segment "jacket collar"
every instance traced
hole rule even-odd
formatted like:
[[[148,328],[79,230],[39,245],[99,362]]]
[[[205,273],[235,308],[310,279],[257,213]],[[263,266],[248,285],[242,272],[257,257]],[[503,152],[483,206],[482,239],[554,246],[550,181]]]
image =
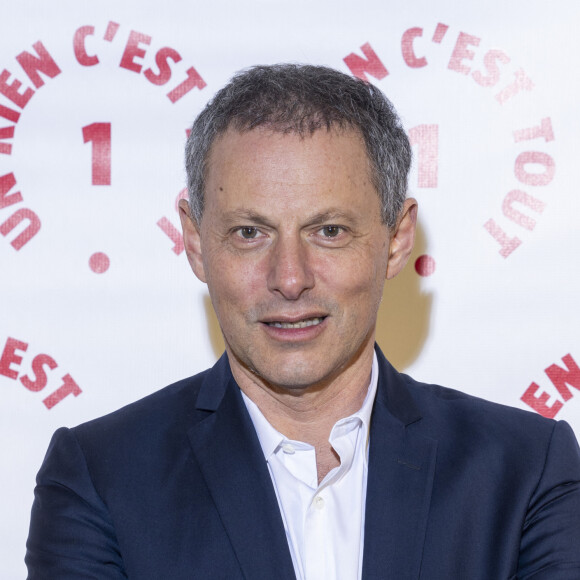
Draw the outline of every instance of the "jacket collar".
[[[396,372],[377,347],[379,362],[379,387],[371,421],[363,562],[363,580],[394,578],[398,580],[416,580],[420,574],[422,555],[434,477],[437,441],[424,436],[420,412],[407,385],[409,378]]]

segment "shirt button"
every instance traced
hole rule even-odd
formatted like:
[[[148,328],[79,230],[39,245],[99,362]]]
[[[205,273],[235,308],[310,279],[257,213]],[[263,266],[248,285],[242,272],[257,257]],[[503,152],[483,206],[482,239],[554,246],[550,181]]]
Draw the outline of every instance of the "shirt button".
[[[284,443],[282,446],[282,449],[284,453],[289,454],[294,454],[295,452],[294,446],[288,443]]]
[[[317,496],[314,500],[314,504],[316,509],[318,510],[322,510],[324,507],[325,503],[324,499],[320,496]]]

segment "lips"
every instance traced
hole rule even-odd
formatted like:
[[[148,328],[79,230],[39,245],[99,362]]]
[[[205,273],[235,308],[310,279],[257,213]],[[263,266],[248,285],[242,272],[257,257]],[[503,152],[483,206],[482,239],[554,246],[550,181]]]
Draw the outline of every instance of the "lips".
[[[319,325],[323,321],[325,317],[312,317],[292,322],[284,321],[275,321],[267,322],[267,325],[271,327],[286,329],[299,329]]]

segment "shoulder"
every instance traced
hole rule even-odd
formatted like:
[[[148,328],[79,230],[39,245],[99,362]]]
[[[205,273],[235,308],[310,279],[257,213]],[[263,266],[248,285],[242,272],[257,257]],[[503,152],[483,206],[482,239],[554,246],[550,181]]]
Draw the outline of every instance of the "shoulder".
[[[486,431],[491,435],[493,429],[499,429],[498,437],[507,432],[511,434],[536,431],[548,437],[557,422],[532,412],[489,401],[446,386],[418,381],[407,375],[399,372],[390,364],[379,349],[377,349],[379,365],[379,383],[381,387],[377,396],[383,400],[390,412],[405,424],[410,425],[417,421],[434,434],[454,431],[463,432]]]
[[[488,449],[492,452],[512,452],[516,454],[546,454],[555,430],[565,434],[576,445],[572,431],[565,422],[545,418],[535,413],[482,399],[449,387],[421,382],[396,371],[384,357],[379,357],[383,385],[382,396],[388,409],[408,427],[436,440],[444,447],[448,444],[453,449],[463,448],[468,451]]]
[[[144,482],[156,481],[187,462],[191,447],[189,436],[190,429],[205,419],[209,414],[200,403],[204,392],[225,390],[229,367],[226,360],[220,360],[214,367],[161,389],[114,412],[79,425],[70,429],[62,428],[55,433],[49,447],[43,469],[60,472],[64,469],[70,472],[86,469],[92,484],[103,498],[120,485],[136,486],[136,477]]]
[[[416,403],[422,418],[418,423],[422,432],[429,437],[438,440],[441,450],[448,449],[452,454],[461,450],[467,455],[478,456],[482,455],[502,461],[511,460],[513,466],[530,466],[535,462],[540,470],[546,458],[551,452],[568,454],[577,464],[579,460],[578,444],[571,428],[565,421],[557,421],[543,417],[535,413],[482,399],[457,390],[438,385],[419,382],[405,375],[400,375],[412,398]]]
[[[406,375],[401,375],[413,398],[420,407],[425,417],[435,421],[439,417],[446,422],[452,421],[462,427],[482,425],[488,428],[492,425],[519,426],[525,429],[535,428],[550,433],[557,421],[543,417],[536,413],[483,399],[452,388],[417,381]]]
[[[206,418],[208,414],[200,404],[204,391],[221,391],[227,384],[227,360],[220,359],[214,367],[191,377],[183,379],[137,401],[106,415],[73,427],[70,431],[85,456],[93,461],[114,464],[118,461],[122,462],[140,459],[173,453],[188,446],[187,433],[192,426]]]
[[[407,435],[429,440],[437,445],[437,471],[460,489],[478,490],[481,497],[490,493],[498,481],[509,482],[521,501],[531,503],[547,489],[557,488],[567,482],[580,482],[580,449],[573,430],[566,422],[545,418],[536,413],[485,400],[441,385],[422,383],[395,371],[391,377],[397,385],[394,390],[404,392],[409,405],[414,407],[414,413],[406,423]]]
[[[144,426],[161,422],[166,418],[184,421],[195,411],[197,396],[209,369],[196,375],[181,380],[163,388],[137,401],[123,407],[113,412],[75,427],[73,431],[78,434],[109,430],[107,429],[126,427],[136,423]]]

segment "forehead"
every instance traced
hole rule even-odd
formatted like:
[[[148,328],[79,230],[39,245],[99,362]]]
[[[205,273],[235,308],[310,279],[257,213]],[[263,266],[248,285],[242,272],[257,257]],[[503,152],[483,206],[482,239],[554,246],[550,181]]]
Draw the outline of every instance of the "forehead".
[[[218,138],[210,150],[206,174],[206,206],[219,198],[237,198],[262,195],[271,203],[278,199],[291,195],[305,194],[312,201],[327,196],[356,198],[357,193],[371,188],[378,200],[371,178],[370,164],[364,143],[358,131],[352,130],[322,129],[304,137],[294,133],[285,134],[262,128],[241,132],[230,129]]]

